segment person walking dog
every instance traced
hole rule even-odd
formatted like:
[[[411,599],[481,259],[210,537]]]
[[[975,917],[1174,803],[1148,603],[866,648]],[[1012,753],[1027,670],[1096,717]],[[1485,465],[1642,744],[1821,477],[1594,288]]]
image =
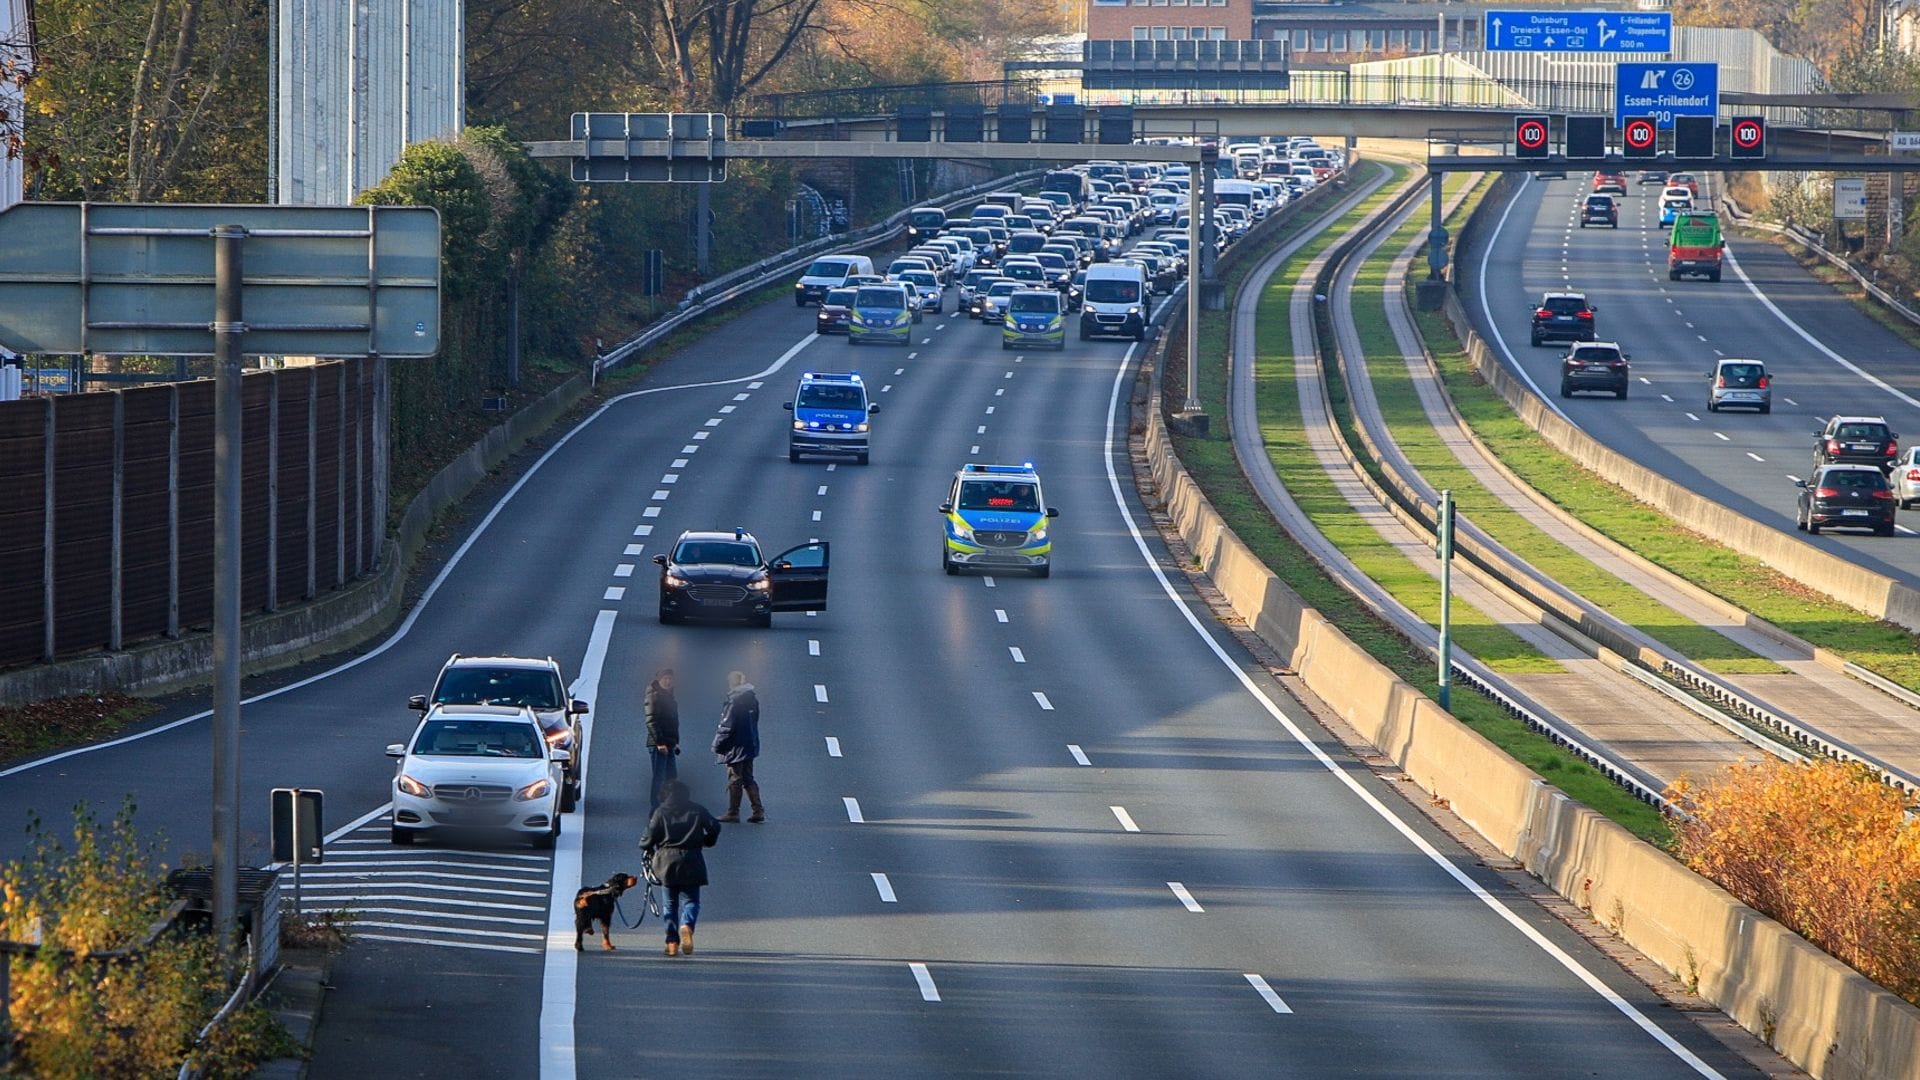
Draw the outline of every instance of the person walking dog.
[[[671,668],[664,668],[657,673],[645,691],[644,706],[647,744],[650,748],[651,770],[650,793],[650,813],[662,803],[662,787],[666,782],[677,778],[676,757],[679,753],[680,731],[677,703],[673,690],[674,674]]]
[[[709,883],[703,850],[716,844],[721,827],[705,807],[691,800],[687,784],[674,778],[662,784],[662,803],[651,815],[642,847],[654,879],[661,883],[666,895],[663,916],[666,931],[665,956],[692,956],[702,888]]]
[[[754,775],[754,763],[760,752],[759,726],[760,710],[755,690],[742,672],[734,671],[728,674],[729,688],[711,750],[727,768],[728,810],[718,820],[722,822],[738,822],[742,793],[746,795],[751,808],[750,823],[760,823],[766,820],[759,787]]]

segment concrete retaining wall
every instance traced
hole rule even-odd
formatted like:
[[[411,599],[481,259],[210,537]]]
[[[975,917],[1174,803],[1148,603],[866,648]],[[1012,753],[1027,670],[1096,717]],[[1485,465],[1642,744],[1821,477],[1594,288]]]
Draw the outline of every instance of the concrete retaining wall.
[[[1170,520],[1234,611],[1298,673],[1307,686],[1359,733],[1508,856],[1597,918],[1813,1076],[1841,1080],[1920,1079],[1920,1012],[1594,811],[1577,804],[1454,717],[1359,647],[1268,569],[1226,525],[1179,462],[1162,421],[1157,379],[1145,423],[1147,467]]]

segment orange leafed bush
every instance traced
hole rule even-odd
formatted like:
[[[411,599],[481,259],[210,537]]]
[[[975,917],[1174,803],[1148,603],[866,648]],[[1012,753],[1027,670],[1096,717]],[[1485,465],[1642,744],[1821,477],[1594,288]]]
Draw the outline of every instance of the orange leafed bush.
[[[1843,962],[1913,1002],[1920,1003],[1920,823],[1910,819],[1908,798],[1859,766],[1822,761],[1802,765],[1768,760],[1735,765],[1703,785],[1681,780],[1669,794],[1694,817],[1677,828],[1677,847],[1683,861],[1746,903],[1774,917]]]

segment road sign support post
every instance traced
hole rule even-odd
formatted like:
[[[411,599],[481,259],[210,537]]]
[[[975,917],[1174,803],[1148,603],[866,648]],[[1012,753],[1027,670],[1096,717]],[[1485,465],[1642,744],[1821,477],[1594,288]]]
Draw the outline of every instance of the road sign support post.
[[[212,804],[213,930],[222,976],[231,976],[237,917],[238,732],[240,715],[242,506],[242,338],[245,332],[242,301],[244,227],[218,224],[212,228],[214,247],[215,306],[213,324],[215,377],[214,588],[213,637],[214,670]]]
[[[1428,281],[1444,281],[1444,269],[1447,263],[1447,254],[1445,246],[1447,235],[1444,225],[1443,190],[1445,173],[1433,171],[1430,175],[1430,225],[1427,258],[1429,272]]]
[[[1451,569],[1454,523],[1454,504],[1451,490],[1442,490],[1438,530],[1438,557],[1441,562],[1441,608],[1438,643],[1438,699],[1442,710],[1450,710],[1451,668],[1450,658]]]

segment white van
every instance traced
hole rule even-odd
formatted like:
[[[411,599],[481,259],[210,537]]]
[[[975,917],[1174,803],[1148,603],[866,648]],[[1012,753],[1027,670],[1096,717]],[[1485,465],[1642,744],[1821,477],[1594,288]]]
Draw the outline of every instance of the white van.
[[[795,286],[796,305],[802,307],[818,304],[830,290],[841,286],[849,276],[874,275],[873,263],[869,257],[856,255],[830,255],[816,259],[805,271]]]
[[[1148,287],[1144,269],[1138,264],[1128,262],[1099,263],[1089,268],[1084,285],[1079,331],[1080,340],[1086,341],[1096,336],[1123,336],[1138,341],[1144,339],[1148,318]]]

